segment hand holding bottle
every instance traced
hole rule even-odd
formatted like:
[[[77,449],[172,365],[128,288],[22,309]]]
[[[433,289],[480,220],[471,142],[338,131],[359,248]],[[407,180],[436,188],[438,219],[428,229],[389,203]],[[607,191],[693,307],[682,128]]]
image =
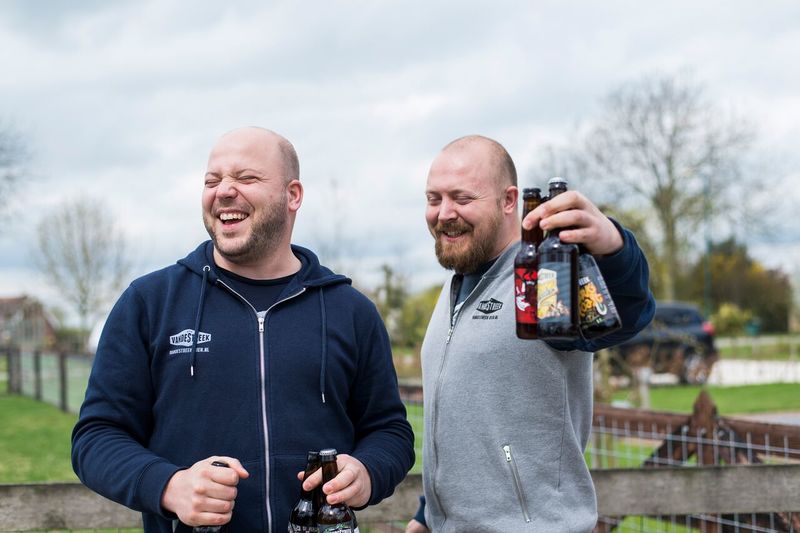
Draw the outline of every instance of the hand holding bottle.
[[[624,243],[622,236],[617,228],[609,218],[605,215],[589,200],[578,191],[570,190],[550,199],[537,207],[524,218],[522,225],[524,229],[531,229],[537,224],[545,231],[550,231],[556,228],[564,228],[560,233],[560,238],[564,243],[583,244],[588,252],[594,255],[610,255],[622,249]]]
[[[236,486],[240,479],[248,478],[249,474],[237,459],[228,457],[211,457],[197,462],[188,469],[177,471],[169,481],[162,496],[162,504],[165,509],[176,514],[183,524],[194,526],[227,524],[230,520],[237,492]],[[220,468],[226,465],[230,468]]]
[[[356,458],[346,454],[337,454],[338,473],[332,481],[323,484],[322,491],[329,503],[346,503],[353,507],[361,507],[367,504],[371,495],[371,479],[365,466]],[[322,471],[318,470],[303,481],[303,490],[310,491],[322,483]],[[304,473],[300,471],[297,478],[302,480]]]

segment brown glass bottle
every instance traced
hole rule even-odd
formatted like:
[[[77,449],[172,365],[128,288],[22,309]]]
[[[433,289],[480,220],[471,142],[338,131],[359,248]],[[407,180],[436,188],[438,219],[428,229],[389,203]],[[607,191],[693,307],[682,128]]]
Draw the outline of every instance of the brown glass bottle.
[[[325,497],[317,513],[317,524],[319,533],[358,533],[358,528],[355,521],[355,515],[348,505],[344,503],[332,504],[328,503]],[[338,452],[334,449],[325,449],[320,451],[320,458],[322,467],[323,485],[337,476],[338,470],[336,459]]]
[[[317,533],[317,514],[319,505],[315,498],[314,491],[307,491],[301,488],[301,496],[291,512],[288,527],[288,533]],[[307,454],[307,462],[304,474],[303,480],[307,479],[311,475],[321,467],[320,463],[319,452],[310,450]]]
[[[193,533],[229,533],[229,524],[224,524],[217,526],[196,526],[192,528]],[[229,467],[228,463],[221,461],[213,461],[211,466],[222,467]]]
[[[537,248],[543,239],[543,233],[539,225],[529,230],[522,228],[522,236],[519,249],[514,261],[515,307],[516,311],[516,333],[518,338],[525,339],[537,339],[537,289],[538,261]],[[537,188],[524,188],[523,193],[523,210],[522,219],[535,208],[542,203],[541,190]]]
[[[559,340],[574,340],[580,337],[577,290],[578,257],[579,253],[578,246],[572,243],[563,243],[560,239],[561,227],[548,232],[538,249],[539,266],[537,280],[537,297],[538,338],[542,339]],[[567,182],[562,178],[554,177],[549,182],[549,201],[567,190]]]
[[[578,261],[578,286],[579,314],[581,333],[585,339],[593,339],[615,331],[622,326],[621,320],[601,272],[594,258],[584,247],[579,246],[580,253]]]

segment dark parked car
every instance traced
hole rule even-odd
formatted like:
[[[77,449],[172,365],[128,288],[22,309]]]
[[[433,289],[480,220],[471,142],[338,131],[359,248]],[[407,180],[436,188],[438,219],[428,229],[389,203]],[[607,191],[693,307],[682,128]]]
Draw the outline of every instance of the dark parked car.
[[[628,373],[633,367],[649,365],[654,373],[673,373],[684,383],[699,384],[706,382],[712,366],[719,356],[714,344],[714,329],[695,305],[683,302],[657,302],[655,315],[652,323],[634,337],[617,347],[617,357],[612,359],[612,368],[618,373]]]

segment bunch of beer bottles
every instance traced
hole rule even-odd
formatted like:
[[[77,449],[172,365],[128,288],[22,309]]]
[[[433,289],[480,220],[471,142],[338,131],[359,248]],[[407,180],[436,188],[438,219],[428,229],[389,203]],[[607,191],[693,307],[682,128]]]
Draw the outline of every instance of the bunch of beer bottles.
[[[322,483],[312,491],[301,490],[301,496],[291,512],[288,527],[288,533],[358,533],[359,531],[355,514],[346,503],[329,504],[321,488],[324,484],[335,478],[338,473],[337,460],[337,451],[333,449],[325,449],[320,451],[309,451],[307,455],[307,463],[303,479],[305,480],[317,470],[322,468]]]
[[[515,258],[515,296],[517,337],[525,339],[572,340],[582,337],[588,341],[621,328],[621,321],[602,275],[594,258],[583,246],[561,241],[560,234],[563,228],[552,229],[546,236],[538,225],[528,231],[523,227],[520,249]],[[523,218],[541,204],[567,191],[567,181],[557,176],[548,181],[548,198],[543,197],[539,188],[526,188],[523,192]]]

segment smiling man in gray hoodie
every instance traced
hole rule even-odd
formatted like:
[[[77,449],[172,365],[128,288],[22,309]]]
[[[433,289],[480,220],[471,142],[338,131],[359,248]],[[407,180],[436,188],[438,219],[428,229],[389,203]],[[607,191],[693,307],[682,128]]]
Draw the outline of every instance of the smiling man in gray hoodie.
[[[424,509],[407,526],[407,532],[589,532],[597,521],[595,491],[583,456],[592,424],[592,351],[622,342],[643,328],[652,318],[655,302],[648,288],[649,272],[647,262],[632,233],[604,215],[594,204],[577,191],[569,191],[541,205],[525,218],[526,228],[538,223],[543,230],[570,227],[561,233],[562,241],[582,244],[596,258],[624,324],[620,330],[599,339],[554,343],[518,339],[515,332],[513,264],[520,237],[517,178],[513,161],[500,143],[475,134],[448,143],[431,165],[426,185],[426,217],[440,264],[455,273],[444,285],[422,345],[425,428],[423,454]]]

